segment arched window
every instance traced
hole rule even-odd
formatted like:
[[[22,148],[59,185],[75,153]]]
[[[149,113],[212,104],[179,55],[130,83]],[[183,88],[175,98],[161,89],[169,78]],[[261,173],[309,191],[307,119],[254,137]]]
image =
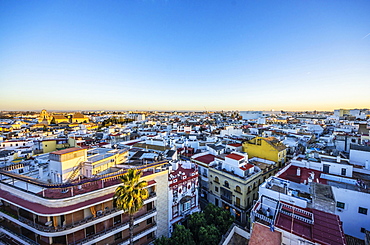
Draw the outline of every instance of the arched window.
[[[225,180],[224,185],[225,187],[229,188],[229,184],[228,181]]]
[[[217,183],[219,183],[219,179],[216,175],[214,181]]]
[[[241,189],[240,186],[236,186],[236,187],[235,191],[239,193],[241,193]]]

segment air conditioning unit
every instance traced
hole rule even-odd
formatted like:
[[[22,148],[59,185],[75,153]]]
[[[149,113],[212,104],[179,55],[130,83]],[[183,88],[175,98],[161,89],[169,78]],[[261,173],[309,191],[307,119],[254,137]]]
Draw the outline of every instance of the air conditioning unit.
[[[98,215],[102,215],[104,213],[102,212],[104,211],[100,210],[95,213]]]

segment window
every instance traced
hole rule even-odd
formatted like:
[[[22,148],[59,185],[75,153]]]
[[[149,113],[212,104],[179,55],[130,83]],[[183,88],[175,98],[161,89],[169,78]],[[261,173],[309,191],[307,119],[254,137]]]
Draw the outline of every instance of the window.
[[[214,182],[219,183],[219,178],[216,176],[214,180]]]
[[[340,208],[344,209],[345,205],[345,203],[341,202],[337,202],[337,205],[335,205],[339,208]]]
[[[219,190],[219,189],[216,185],[215,187],[215,191],[218,192]]]
[[[219,200],[217,199],[215,199],[215,206],[217,206],[218,208],[219,204]]]
[[[153,202],[151,202],[147,204],[147,211],[149,211],[153,209]]]
[[[235,191],[239,193],[241,193],[241,189],[240,186],[236,186],[236,187]]]
[[[17,146],[18,146],[18,143],[14,144]]]
[[[341,171],[341,175],[346,175],[346,168],[342,168]]]
[[[121,215],[117,215],[119,216],[115,216],[114,219],[114,225],[121,223]]]
[[[359,207],[358,213],[364,214],[367,215],[367,211],[368,209],[367,208]]]
[[[149,233],[147,236],[147,240],[149,240],[153,238],[154,236],[153,232]]]
[[[207,177],[207,169],[203,169],[203,176]]]
[[[118,240],[122,238],[122,232],[119,232],[115,234],[114,237],[115,240]]]
[[[189,201],[182,204],[182,210],[185,211],[189,210],[191,207],[191,201]]]
[[[150,218],[145,221],[147,221],[147,225],[154,223],[153,222],[153,217]]]
[[[91,235],[95,234],[95,230],[94,225],[91,226],[86,228],[86,237],[90,236]]]
[[[329,173],[329,171],[330,165],[326,164],[323,164],[323,172],[325,173]]]
[[[224,186],[227,188],[229,188],[229,184],[226,180],[224,183]]]

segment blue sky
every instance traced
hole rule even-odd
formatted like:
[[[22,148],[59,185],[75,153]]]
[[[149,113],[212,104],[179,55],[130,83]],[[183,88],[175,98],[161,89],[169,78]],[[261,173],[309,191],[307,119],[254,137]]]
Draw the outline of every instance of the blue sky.
[[[370,74],[370,5],[369,0],[343,1],[275,0],[271,1],[175,0],[79,1],[3,1],[0,5],[0,110],[110,110],[287,110],[331,110],[335,108],[369,108]]]

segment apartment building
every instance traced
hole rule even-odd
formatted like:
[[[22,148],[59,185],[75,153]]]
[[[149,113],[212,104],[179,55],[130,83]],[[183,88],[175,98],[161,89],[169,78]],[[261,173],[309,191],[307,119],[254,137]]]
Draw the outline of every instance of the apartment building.
[[[1,218],[0,231],[10,238],[24,244],[129,244],[129,218],[128,214],[114,207],[112,200],[115,190],[120,184],[119,177],[125,173],[128,168],[137,168],[143,171],[142,180],[148,181],[149,198],[144,201],[144,206],[135,216],[134,238],[135,244],[147,244],[151,242],[157,237],[168,236],[168,172],[169,166],[167,161],[158,162],[146,165],[132,166],[122,164],[110,166],[103,160],[109,158],[109,152],[100,152],[96,150],[92,156],[96,161],[90,158],[92,166],[102,164],[95,167],[108,166],[104,171],[84,172],[84,168],[78,168],[80,160],[89,160],[89,151],[73,148],[68,151],[54,153],[49,155],[49,162],[38,163],[29,161],[1,168],[0,173],[0,214]],[[51,172],[59,162],[59,169],[67,170],[58,177]],[[76,166],[69,171],[71,164],[65,168],[61,166],[74,159]],[[77,173],[73,179],[67,178],[72,173]],[[66,172],[67,179],[63,177]],[[50,168],[51,163],[54,167]]]
[[[217,206],[222,207],[230,211],[235,217],[237,222],[243,224],[247,224],[247,211],[253,202],[253,199],[257,199],[258,195],[258,187],[261,182],[262,169],[248,162],[248,156],[245,154],[234,152],[233,153],[226,155],[224,159],[216,158],[215,162],[209,169],[209,201]]]
[[[300,208],[282,201],[262,195],[254,206],[251,212],[251,235],[249,244],[267,244],[271,245],[290,244],[311,244],[309,245],[320,244],[343,245],[347,244],[339,216],[315,209]],[[261,243],[261,241],[266,241]]]
[[[185,220],[187,216],[195,212],[200,212],[198,189],[199,185],[198,184],[198,167],[194,163],[187,161],[172,161],[172,169],[169,174],[168,178],[169,184],[169,201],[168,199],[169,207],[169,232],[172,232],[174,224],[180,224]]]
[[[244,142],[243,145],[243,152],[246,152],[250,158],[255,157],[257,157],[276,162],[278,162],[280,167],[285,161],[286,163],[287,148],[284,144],[274,137],[256,137],[252,139]]]
[[[301,208],[306,208],[315,209],[333,214],[338,215],[343,223],[343,229],[345,234],[359,239],[364,240],[366,231],[370,229],[369,203],[370,197],[370,170],[360,166],[350,164],[348,160],[317,154],[316,156],[310,155],[292,160],[290,164],[278,172],[276,176],[268,179],[265,183],[260,186],[259,191],[260,196],[266,196],[295,206]]]

